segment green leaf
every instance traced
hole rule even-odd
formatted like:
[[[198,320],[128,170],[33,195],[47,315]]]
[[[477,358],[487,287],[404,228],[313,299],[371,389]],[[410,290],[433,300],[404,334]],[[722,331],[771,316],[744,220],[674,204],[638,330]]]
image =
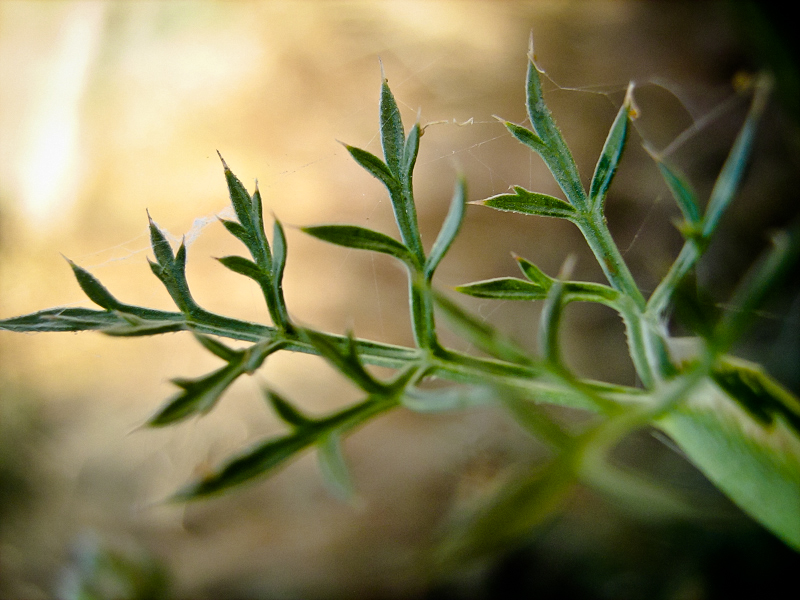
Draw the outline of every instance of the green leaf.
[[[318,460],[323,479],[333,494],[341,500],[351,500],[355,494],[355,488],[342,451],[340,433],[333,431],[317,442]]]
[[[110,310],[118,309],[121,305],[99,281],[87,271],[68,259],[67,260],[81,288],[90,300],[103,308]]]
[[[736,402],[764,427],[772,426],[776,418],[782,418],[800,436],[800,400],[768,375],[759,365],[732,357],[724,357],[715,364],[712,370],[712,377],[715,383],[731,398]]]
[[[556,280],[548,291],[545,303],[541,312],[539,334],[539,341],[542,356],[552,364],[560,364],[559,332],[564,302],[563,304],[564,283]]]
[[[444,313],[448,320],[458,332],[479,349],[484,352],[499,359],[520,364],[531,364],[531,359],[523,349],[488,323],[473,316],[441,294],[435,294],[435,300],[437,305]]]
[[[371,394],[384,394],[388,389],[386,385],[376,380],[367,372],[358,356],[353,338],[349,334],[342,349],[332,338],[312,330],[307,329],[302,332],[322,356],[326,359],[344,375],[350,379],[361,389]]]
[[[540,71],[536,64],[533,49],[533,40],[531,39],[528,57],[528,66],[526,86],[526,100],[528,115],[535,132],[544,144],[546,150],[539,151],[552,174],[566,196],[576,209],[584,209],[587,204],[587,200],[574,159],[565,142],[562,135],[553,118],[551,113],[544,100],[541,84]]]
[[[794,229],[774,235],[772,241],[773,245],[757,263],[749,269],[746,275],[738,285],[729,303],[730,307],[718,324],[713,335],[714,340],[724,351],[751,325],[757,310],[774,290],[796,267],[800,254],[800,224],[795,224]]]
[[[260,283],[268,276],[261,268],[252,261],[243,257],[237,256],[228,256],[217,259],[222,265],[234,272],[248,277]]]
[[[436,268],[449,249],[459,230],[463,221],[465,211],[466,183],[463,177],[459,177],[450,205],[448,213],[437,238],[426,261],[424,272],[426,279],[430,281]]]
[[[656,423],[674,440],[693,463],[743,510],[796,550],[800,550],[800,438],[787,424],[783,417],[776,414],[772,425],[766,425],[750,417],[748,413],[717,389],[708,385],[690,399]]]
[[[577,212],[574,207],[565,201],[549,195],[532,192],[518,186],[513,186],[515,194],[500,194],[481,201],[475,201],[470,204],[480,204],[501,210],[533,215],[568,219],[574,221],[577,217]]]
[[[250,248],[253,243],[252,235],[239,223],[235,221],[220,219],[221,222],[226,229],[238,239],[244,243],[246,247]]]
[[[609,188],[616,172],[626,144],[629,118],[635,113],[632,96],[633,88],[632,81],[628,87],[624,101],[609,132],[594,172],[590,187],[589,200],[591,208],[601,213],[603,205]]]
[[[274,218],[273,233],[272,280],[278,282],[282,282],[283,274],[286,266],[287,250],[287,245],[285,233],[280,221]]]
[[[57,307],[36,312],[31,314],[0,320],[0,329],[15,332],[60,332],[95,331],[110,332],[115,329],[130,327],[130,323],[120,312],[73,307]],[[169,331],[177,331],[185,328],[185,317],[182,313],[151,310],[152,318],[159,326],[170,326]]]
[[[235,486],[251,481],[256,478],[265,476],[282,465],[301,451],[313,444],[315,440],[315,434],[311,430],[302,434],[294,434],[261,442],[251,449],[228,461],[218,470],[208,475],[200,480],[185,487],[173,497],[173,501],[185,501],[198,499],[219,493]]]
[[[547,148],[542,140],[536,134],[524,127],[505,120],[500,119],[511,134],[518,140],[539,154],[547,153]]]
[[[743,125],[733,145],[712,190],[702,225],[702,234],[704,238],[709,238],[715,230],[723,214],[733,199],[740,185],[750,153],[755,135],[758,122],[764,111],[768,97],[772,88],[772,79],[768,76],[761,76],[757,84],[749,112]]]
[[[186,253],[185,245],[182,241],[177,251],[174,255],[170,244],[161,230],[148,214],[151,242],[152,248],[158,264],[149,261],[151,269],[163,284],[179,309],[186,314],[194,313],[198,308],[191,296],[185,275]]]
[[[195,339],[207,350],[219,358],[228,362],[230,362],[238,358],[242,351],[232,349],[214,338],[194,332]]]
[[[545,274],[540,268],[523,257],[515,255],[515,259],[517,262],[519,267],[527,279],[547,290],[553,282],[554,279]]]
[[[300,429],[312,426],[316,421],[306,416],[285,399],[273,391],[266,389],[265,394],[273,409],[280,419],[295,429]]]
[[[446,564],[462,564],[467,561],[503,551],[532,535],[533,530],[554,516],[574,487],[575,477],[567,465],[556,459],[542,469],[535,469],[510,481],[466,519],[450,527],[439,549],[440,560]]]
[[[356,147],[345,144],[344,145],[347,150],[356,161],[360,165],[371,174],[378,179],[389,189],[390,193],[400,193],[400,182],[385,163],[376,156],[369,152]]]
[[[689,228],[689,233],[693,232],[698,233],[697,229],[701,222],[699,203],[695,192],[683,174],[666,164],[662,157],[652,148],[645,143],[644,147],[656,163],[666,183],[678,205]]]
[[[240,223],[246,232],[252,232],[256,230],[256,225],[253,219],[253,199],[245,187],[237,177],[232,172],[219,152],[218,154],[223,165],[226,180],[232,205]]]
[[[406,246],[385,234],[373,230],[351,225],[324,225],[320,226],[304,227],[301,230],[323,241],[350,248],[380,252],[396,257],[413,268],[415,264],[413,257]]]
[[[405,142],[404,130],[398,106],[384,76],[382,84],[380,103],[380,125],[382,146],[386,164],[397,180],[401,179],[403,171],[402,167]]]
[[[563,284],[563,300],[565,303],[577,301],[586,302],[596,302],[613,308],[619,310],[618,302],[621,296],[620,292],[608,286],[591,282],[565,281]]]
[[[198,414],[207,413],[213,408],[230,385],[241,375],[251,373],[261,366],[266,358],[272,353],[283,347],[283,342],[265,342],[256,344],[244,350],[233,350],[222,344],[203,336],[197,336],[200,342],[214,354],[228,361],[227,365],[204,376],[193,379],[173,378],[172,382],[182,390],[168,401],[147,423],[150,427],[158,427],[172,424]]]
[[[418,120],[410,131],[404,146],[401,172],[400,177],[405,189],[411,190],[412,186],[412,180],[413,172],[419,149],[420,138],[423,131],[420,127]]]
[[[508,300],[541,300],[547,297],[548,289],[536,283],[516,278],[502,277],[472,283],[456,287],[456,291],[475,297]]]

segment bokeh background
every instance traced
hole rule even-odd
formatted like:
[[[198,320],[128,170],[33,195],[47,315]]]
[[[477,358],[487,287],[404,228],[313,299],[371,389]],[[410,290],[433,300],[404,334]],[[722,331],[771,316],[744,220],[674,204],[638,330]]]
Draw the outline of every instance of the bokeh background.
[[[391,208],[380,185],[351,161],[337,139],[379,153],[377,111],[381,62],[408,126],[419,112],[426,128],[415,178],[423,238],[430,245],[446,212],[455,174],[465,172],[471,200],[503,192],[511,185],[558,193],[543,165],[505,132],[492,115],[523,123],[527,43],[532,31],[539,61],[548,74],[548,99],[587,182],[629,80],[636,81],[640,117],[609,201],[609,223],[643,290],[652,290],[682,242],[671,223],[678,213],[641,143],[665,150],[706,196],[748,106],[731,84],[735,74],[769,65],[778,72],[781,91],[765,121],[745,188],[698,275],[719,304],[765,244],[768,232],[797,218],[797,80],[779,18],[761,2],[404,2],[2,1],[0,12],[0,316],[8,317],[58,305],[88,305],[59,252],[92,271],[119,299],[168,310],[169,298],[149,271],[146,211],[177,240],[186,234],[190,282],[199,301],[210,309],[253,320],[268,320],[257,289],[210,258],[239,251],[215,217],[227,213],[227,193],[217,150],[248,187],[257,179],[267,207],[288,226],[289,252],[285,289],[290,312],[300,323],[395,343],[411,343],[403,273],[390,260],[324,246],[292,227],[323,222],[351,223],[393,233]],[[506,469],[535,459],[540,449],[501,413],[486,409],[430,417],[397,411],[351,436],[345,448],[361,495],[356,506],[341,504],[323,488],[312,456],[303,457],[271,479],[228,496],[184,508],[160,502],[180,484],[254,439],[281,429],[260,398],[260,386],[267,383],[312,413],[328,411],[358,397],[319,358],[276,355],[258,375],[236,384],[212,415],[161,432],[137,429],[172,391],[169,378],[197,376],[217,364],[186,334],[120,341],[95,334],[0,334],[0,598],[35,599],[67,594],[91,557],[119,556],[142,570],[137,581],[168,579],[175,598],[508,598],[512,590],[604,598],[708,598],[725,587],[777,580],[797,559],[718,498],[725,521],[711,526],[635,522],[587,493],[520,552],[444,583],[430,580],[422,558],[436,531],[459,506],[481,496]],[[569,224],[470,208],[462,235],[436,275],[441,288],[515,272],[512,250],[554,274],[569,253],[578,255],[576,277],[600,281],[603,276]],[[567,317],[567,360],[579,374],[635,385],[620,324],[612,313],[592,307],[574,308]],[[762,362],[787,386],[798,389],[798,294],[794,281],[760,315],[739,353]],[[537,307],[465,300],[463,304],[534,349]],[[708,487],[699,475],[647,433],[627,450],[643,465],[701,490]]]

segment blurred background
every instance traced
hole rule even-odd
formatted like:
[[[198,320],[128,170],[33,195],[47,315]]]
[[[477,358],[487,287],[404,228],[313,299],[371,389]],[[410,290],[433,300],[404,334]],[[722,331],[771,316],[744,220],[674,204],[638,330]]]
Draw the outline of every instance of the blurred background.
[[[289,255],[284,291],[296,322],[399,344],[411,344],[404,273],[386,258],[324,246],[296,230],[296,226],[331,222],[356,224],[395,234],[390,205],[380,184],[353,163],[337,139],[379,153],[378,104],[381,61],[408,127],[420,112],[425,131],[415,179],[423,239],[430,246],[445,215],[457,171],[465,172],[472,200],[503,192],[512,184],[555,195],[557,188],[540,161],[510,137],[492,115],[523,123],[527,43],[532,31],[539,63],[547,72],[548,100],[587,182],[605,136],[631,79],[641,113],[608,203],[610,226],[642,289],[652,291],[682,243],[671,221],[679,214],[641,142],[665,150],[705,199],[747,109],[748,99],[734,92],[733,76],[767,66],[778,73],[780,89],[758,138],[747,183],[697,276],[720,304],[766,243],[768,232],[798,218],[797,76],[780,15],[763,2],[400,2],[2,1],[0,14],[0,318],[56,306],[89,305],[59,252],[88,269],[123,301],[170,310],[170,299],[150,272],[146,213],[189,248],[188,275],[196,297],[206,308],[241,318],[269,320],[257,289],[210,258],[240,252],[215,217],[227,214],[227,192],[217,150],[248,188],[258,181],[266,207],[288,226]],[[798,568],[797,558],[718,497],[725,519],[712,524],[641,523],[586,493],[520,551],[446,581],[430,580],[422,558],[436,531],[460,504],[480,496],[508,468],[535,460],[541,450],[503,414],[487,409],[424,417],[397,410],[350,437],[345,449],[361,495],[357,507],[339,503],[323,488],[313,456],[304,456],[274,477],[228,496],[185,507],[160,502],[181,484],[255,439],[281,431],[258,391],[266,383],[313,414],[357,400],[357,394],[318,358],[277,355],[255,376],[235,385],[212,415],[164,431],[137,429],[173,391],[169,378],[197,376],[219,365],[187,335],[115,340],[96,334],[0,334],[0,598],[70,597],[81,578],[108,578],[106,597],[243,598],[488,598],[540,593],[545,597],[630,598],[708,598],[777,580]],[[578,255],[576,278],[602,281],[602,275],[570,224],[469,208],[465,227],[437,274],[440,289],[492,276],[517,275],[512,250],[554,275],[569,252]],[[617,316],[596,307],[570,307],[565,343],[568,362],[580,375],[636,385]],[[759,316],[739,354],[765,363],[772,374],[796,392],[800,386],[797,284],[795,280]],[[705,480],[647,432],[627,445],[631,461],[714,495]],[[534,349],[538,307],[463,299],[463,304]],[[121,594],[129,579],[138,593]]]

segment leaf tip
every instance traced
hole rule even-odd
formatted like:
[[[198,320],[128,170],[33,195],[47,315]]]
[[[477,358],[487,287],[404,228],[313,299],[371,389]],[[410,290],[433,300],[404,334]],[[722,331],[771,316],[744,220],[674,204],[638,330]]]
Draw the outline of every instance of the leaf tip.
[[[627,115],[630,120],[634,120],[638,118],[640,112],[638,107],[634,100],[633,93],[635,85],[634,81],[630,81],[628,85],[623,103],[627,111]]]

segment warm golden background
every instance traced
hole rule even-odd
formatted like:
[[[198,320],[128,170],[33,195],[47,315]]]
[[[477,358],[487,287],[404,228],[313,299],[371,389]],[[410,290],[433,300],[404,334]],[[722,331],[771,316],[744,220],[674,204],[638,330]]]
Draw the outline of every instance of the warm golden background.
[[[190,282],[198,299],[210,309],[249,319],[267,319],[256,288],[210,259],[239,251],[214,217],[226,212],[227,194],[217,149],[248,187],[257,179],[267,208],[289,226],[289,258],[285,287],[289,308],[297,322],[397,343],[410,343],[403,273],[386,259],[324,246],[290,226],[327,222],[351,223],[392,232],[391,208],[380,185],[353,163],[337,139],[379,152],[377,109],[381,61],[408,126],[417,115],[428,124],[415,177],[423,237],[430,245],[444,216],[457,170],[466,172],[471,200],[502,192],[514,183],[553,194],[557,190],[539,160],[510,138],[492,114],[523,123],[527,39],[533,31],[538,59],[551,78],[549,100],[587,180],[628,81],[634,80],[642,113],[609,203],[609,221],[643,288],[652,289],[681,242],[669,221],[678,214],[640,142],[664,149],[683,131],[715,114],[670,153],[705,195],[746,111],[746,98],[736,98],[730,81],[738,71],[758,67],[765,45],[738,18],[732,2],[411,2],[110,2],[30,2],[3,0],[0,10],[0,317],[7,317],[57,305],[88,305],[59,252],[92,271],[122,300],[169,309],[169,298],[149,271],[146,211],[177,239],[187,234]],[[532,443],[493,410],[426,418],[398,412],[353,435],[346,448],[363,500],[354,508],[331,499],[319,481],[313,457],[306,456],[273,478],[227,497],[185,508],[158,504],[182,482],[247,443],[280,427],[258,397],[265,381],[311,412],[329,410],[355,397],[317,358],[277,356],[255,377],[236,385],[213,415],[165,431],[133,431],[172,392],[169,377],[198,375],[217,365],[185,334],[121,341],[96,334],[26,335],[0,333],[0,367],[0,598],[47,598],[53,594],[77,543],[91,535],[105,544],[149,552],[169,568],[177,597],[382,598],[421,595],[428,586],[416,558],[452,506],[478,492],[506,465],[533,457]],[[765,240],[765,229],[783,225],[796,214],[796,199],[785,191],[797,182],[797,138],[791,120],[776,107],[765,125],[748,185],[700,277],[723,298]],[[601,275],[569,225],[470,208],[464,230],[439,272],[440,287],[514,273],[513,250],[555,274],[568,252],[578,253],[578,277],[598,279]],[[617,318],[600,309],[572,312],[566,344],[570,362],[580,374],[635,384]],[[797,304],[787,295],[763,316],[745,353],[764,361],[788,384],[797,386]],[[533,348],[537,308],[512,303],[464,302]],[[609,535],[608,526],[594,522],[593,541]]]

